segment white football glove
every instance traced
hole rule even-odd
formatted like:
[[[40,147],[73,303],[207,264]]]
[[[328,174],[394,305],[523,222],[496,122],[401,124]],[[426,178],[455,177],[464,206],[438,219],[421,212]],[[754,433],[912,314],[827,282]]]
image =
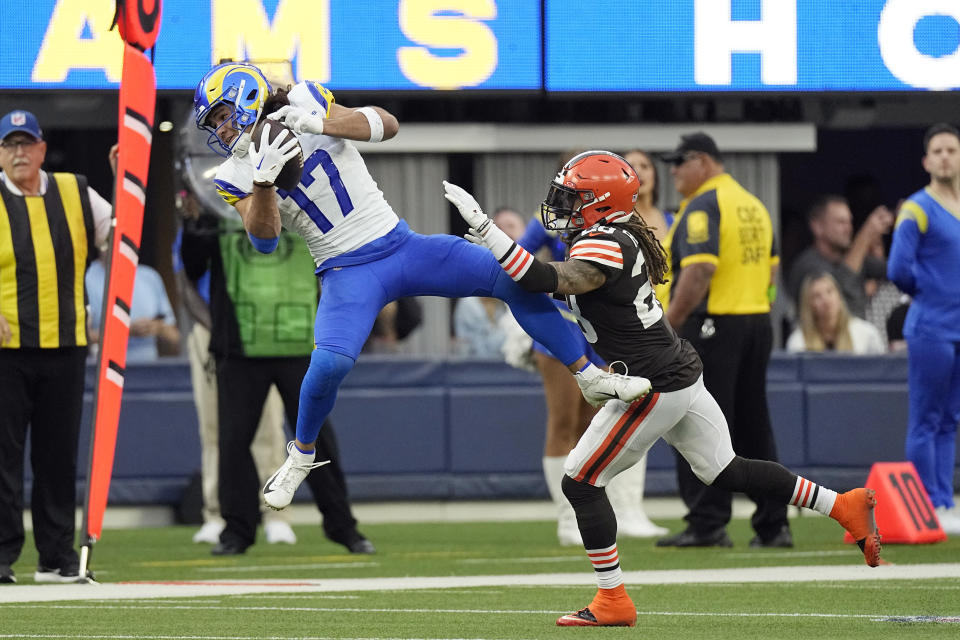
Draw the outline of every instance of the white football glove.
[[[315,112],[310,112],[305,109],[289,105],[285,105],[275,112],[268,115],[267,119],[278,120],[290,127],[297,134],[322,134],[324,127],[324,115]]]
[[[255,184],[262,186],[272,186],[277,177],[287,161],[296,156],[300,151],[297,139],[286,130],[282,131],[273,141],[269,141],[269,124],[264,124],[260,137],[259,148],[251,145],[249,151],[249,155],[254,174],[253,179]]]
[[[504,257],[510,250],[514,243],[492,220],[488,218],[471,194],[457,185],[444,181],[445,198],[455,206],[470,228],[464,237],[471,242],[484,246],[491,251],[498,260]]]
[[[445,198],[456,207],[470,228],[477,231],[481,238],[491,222],[472,195],[462,188],[444,180]]]

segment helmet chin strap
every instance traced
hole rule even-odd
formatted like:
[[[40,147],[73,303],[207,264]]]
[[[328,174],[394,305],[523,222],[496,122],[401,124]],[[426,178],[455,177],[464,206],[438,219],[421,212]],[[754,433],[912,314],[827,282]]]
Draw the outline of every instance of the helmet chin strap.
[[[619,223],[628,221],[632,217],[633,211],[627,212],[620,211],[606,216],[606,221],[613,223]]]
[[[233,155],[239,158],[242,158],[246,156],[248,152],[252,137],[250,131],[246,131],[241,134],[233,148]]]

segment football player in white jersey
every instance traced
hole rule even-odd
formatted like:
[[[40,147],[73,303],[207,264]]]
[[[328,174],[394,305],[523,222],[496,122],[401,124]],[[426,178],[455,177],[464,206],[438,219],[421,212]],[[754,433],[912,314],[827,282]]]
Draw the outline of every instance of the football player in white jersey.
[[[511,240],[486,216],[471,195],[459,187],[446,183],[446,196],[458,209],[470,227],[469,237],[489,250],[527,291],[564,294],[588,341],[606,362],[619,362],[652,380],[652,392],[635,402],[612,400],[600,410],[566,460],[562,489],[574,508],[585,549],[594,567],[599,589],[589,606],[556,620],[559,626],[634,626],[637,610],[625,590],[616,542],[617,522],[604,489],[610,479],[638,462],[661,436],[682,454],[702,481],[729,490],[774,498],[831,516],[853,535],[870,567],[880,564],[880,537],[873,514],[875,491],[861,488],[840,494],[802,478],[777,463],[743,458],[734,454],[725,416],[704,386],[700,358],[689,343],[679,338],[667,321],[652,288],[663,281],[667,269],[666,256],[652,230],[633,210],[639,182],[634,169],[621,157],[606,151],[589,151],[571,158],[554,180],[540,211],[546,228],[564,233],[570,246],[568,261],[542,263]],[[510,265],[522,262],[529,266],[519,274]]]
[[[335,103],[332,93],[313,81],[300,82],[288,90],[273,90],[257,66],[241,63],[225,63],[212,68],[198,84],[194,98],[197,127],[209,131],[208,145],[227,159],[218,169],[214,183],[221,196],[238,210],[253,245],[264,253],[275,249],[281,226],[300,234],[306,241],[317,266],[323,290],[316,317],[314,351],[301,390],[295,440],[288,444],[288,459],[266,483],[263,493],[268,506],[284,509],[311,468],[325,463],[314,463],[314,443],[323,422],[333,406],[340,383],[352,367],[381,307],[399,297],[425,295],[452,297],[483,296],[503,299],[526,332],[549,348],[575,376],[586,399],[597,406],[613,398],[633,400],[645,395],[651,386],[646,379],[606,372],[589,363],[568,323],[546,297],[528,293],[515,283],[485,249],[450,235],[424,236],[411,231],[387,203],[350,140],[377,142],[393,137],[398,131],[397,119],[379,107],[348,108]],[[304,165],[300,183],[288,191],[273,185],[284,164],[303,150]],[[267,121],[258,145],[250,144],[254,127],[263,117],[284,122],[290,129],[269,140]],[[529,264],[517,264],[515,270],[524,271]]]

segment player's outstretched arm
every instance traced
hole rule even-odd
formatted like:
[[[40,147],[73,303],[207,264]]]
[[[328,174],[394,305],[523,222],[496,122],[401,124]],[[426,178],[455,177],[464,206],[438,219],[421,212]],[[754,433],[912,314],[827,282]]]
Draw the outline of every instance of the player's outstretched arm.
[[[472,195],[457,185],[444,181],[445,198],[454,204],[470,228],[465,237],[472,242],[484,246],[491,251],[502,267],[521,287],[532,292],[571,294],[582,294],[596,289],[604,284],[606,277],[599,269],[585,262],[576,260],[546,263],[539,260],[507,236],[482,210]]]
[[[290,105],[284,106],[266,117],[270,119],[280,120],[298,134],[308,133],[313,134],[320,134],[357,141],[379,142],[393,138],[399,130],[398,120],[384,108],[369,106],[351,109],[338,104],[332,104],[327,118],[319,113],[313,113],[303,108]]]

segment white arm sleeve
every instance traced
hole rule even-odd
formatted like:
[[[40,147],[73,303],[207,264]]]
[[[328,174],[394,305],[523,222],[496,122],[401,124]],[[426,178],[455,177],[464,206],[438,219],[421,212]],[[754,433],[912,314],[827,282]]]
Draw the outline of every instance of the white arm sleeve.
[[[111,229],[112,219],[112,205],[95,191],[93,188],[88,186],[88,195],[91,205],[94,228],[95,245],[102,249],[108,238]]]

